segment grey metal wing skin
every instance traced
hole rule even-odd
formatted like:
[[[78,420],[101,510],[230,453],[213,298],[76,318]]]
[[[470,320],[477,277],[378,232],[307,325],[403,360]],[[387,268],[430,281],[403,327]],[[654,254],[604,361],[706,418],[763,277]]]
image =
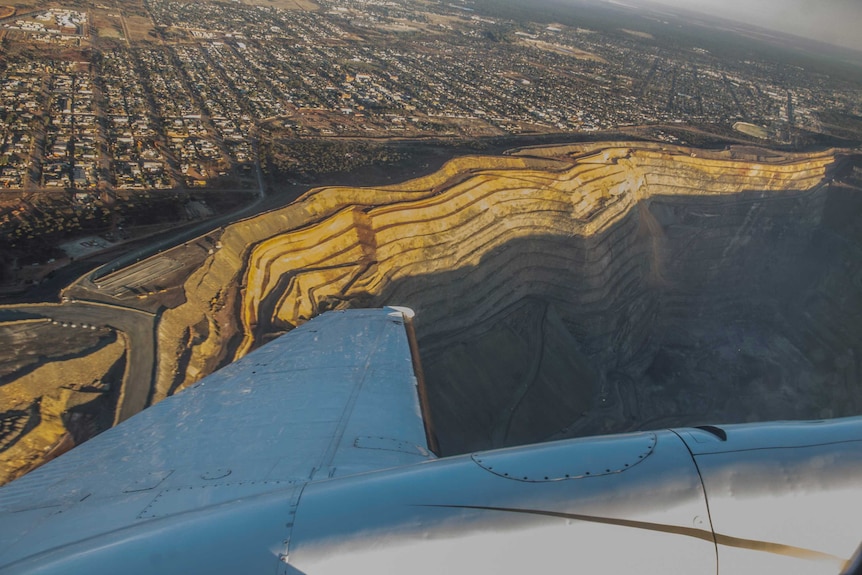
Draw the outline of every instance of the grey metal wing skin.
[[[862,540],[857,505],[862,499],[862,418],[679,429],[570,440],[436,459],[429,448],[430,431],[424,419],[407,309],[329,312],[0,490],[0,573],[477,573],[574,572],[615,573],[840,573]]]
[[[388,308],[327,313],[291,332],[38,469],[0,489],[0,565],[3,573],[79,572],[178,573],[273,573],[289,540],[291,518],[304,485],[310,481],[409,464],[433,458],[427,447],[403,310]]]
[[[473,454],[357,477],[309,485],[303,495],[292,535],[289,562],[301,573],[520,573],[547,572],[628,573],[837,574],[847,567],[862,538],[857,505],[862,499],[862,419],[852,418],[819,422],[790,422],[703,429],[681,429],[571,440]]]

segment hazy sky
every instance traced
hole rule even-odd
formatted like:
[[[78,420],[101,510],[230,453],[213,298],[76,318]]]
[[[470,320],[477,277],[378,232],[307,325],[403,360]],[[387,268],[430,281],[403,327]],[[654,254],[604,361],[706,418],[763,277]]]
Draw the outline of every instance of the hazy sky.
[[[655,2],[718,15],[727,18],[851,48],[862,50],[862,0],[652,0]]]

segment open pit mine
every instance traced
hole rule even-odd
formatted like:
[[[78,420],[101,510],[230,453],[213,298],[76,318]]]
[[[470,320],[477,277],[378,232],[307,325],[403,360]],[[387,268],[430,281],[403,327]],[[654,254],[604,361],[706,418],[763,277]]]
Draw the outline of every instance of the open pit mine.
[[[503,156],[458,158],[427,177],[381,188],[316,188],[287,207],[235,223],[222,231],[219,248],[184,281],[184,302],[162,312],[156,325],[157,359],[150,400],[160,400],[325,310],[386,305],[412,306],[432,414],[442,451],[446,454],[574,436],[670,426],[777,419],[834,417],[862,413],[860,374],[862,351],[862,179],[853,154],[831,151],[795,155],[747,147],[710,151],[639,142],[591,144],[519,149]]]

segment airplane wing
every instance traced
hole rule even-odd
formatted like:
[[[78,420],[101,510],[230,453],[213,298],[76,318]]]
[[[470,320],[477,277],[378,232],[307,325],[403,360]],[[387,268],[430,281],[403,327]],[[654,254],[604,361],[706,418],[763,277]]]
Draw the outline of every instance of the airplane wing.
[[[105,553],[121,541],[148,541],[149,553],[161,557],[154,565],[169,561],[174,572],[199,572],[202,567],[196,544],[211,563],[214,552],[220,565],[235,573],[271,572],[288,539],[291,512],[307,482],[420,462],[434,458],[427,441],[408,334],[411,311],[400,308],[327,312],[168,399],[0,489],[0,572],[33,572],[62,566],[68,572],[89,571],[84,567],[95,553]],[[250,509],[262,511],[249,526]],[[117,571],[127,559],[115,557]]]
[[[823,421],[711,426],[582,438],[435,459],[430,448],[433,436],[423,415],[421,375],[407,310],[390,309],[329,312],[0,490],[0,571],[4,574],[307,574],[384,573],[420,575],[492,573],[502,575],[547,572],[691,574],[858,574],[862,562],[857,503],[862,500],[862,417]]]

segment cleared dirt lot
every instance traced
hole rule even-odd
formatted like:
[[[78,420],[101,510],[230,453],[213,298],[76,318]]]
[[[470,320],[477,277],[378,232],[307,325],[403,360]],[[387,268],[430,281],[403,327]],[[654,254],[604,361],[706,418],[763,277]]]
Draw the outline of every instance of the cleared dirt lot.
[[[93,26],[97,37],[123,39],[125,36],[123,32],[123,27],[121,17],[117,12],[104,10],[94,10],[91,12],[93,20]]]
[[[152,20],[148,17],[138,16],[126,16],[125,19],[128,35],[131,42],[146,41],[156,41],[155,31]]]
[[[279,9],[294,10],[315,11],[319,9],[318,5],[308,0],[243,0],[242,3],[247,5],[258,6],[271,6]]]

